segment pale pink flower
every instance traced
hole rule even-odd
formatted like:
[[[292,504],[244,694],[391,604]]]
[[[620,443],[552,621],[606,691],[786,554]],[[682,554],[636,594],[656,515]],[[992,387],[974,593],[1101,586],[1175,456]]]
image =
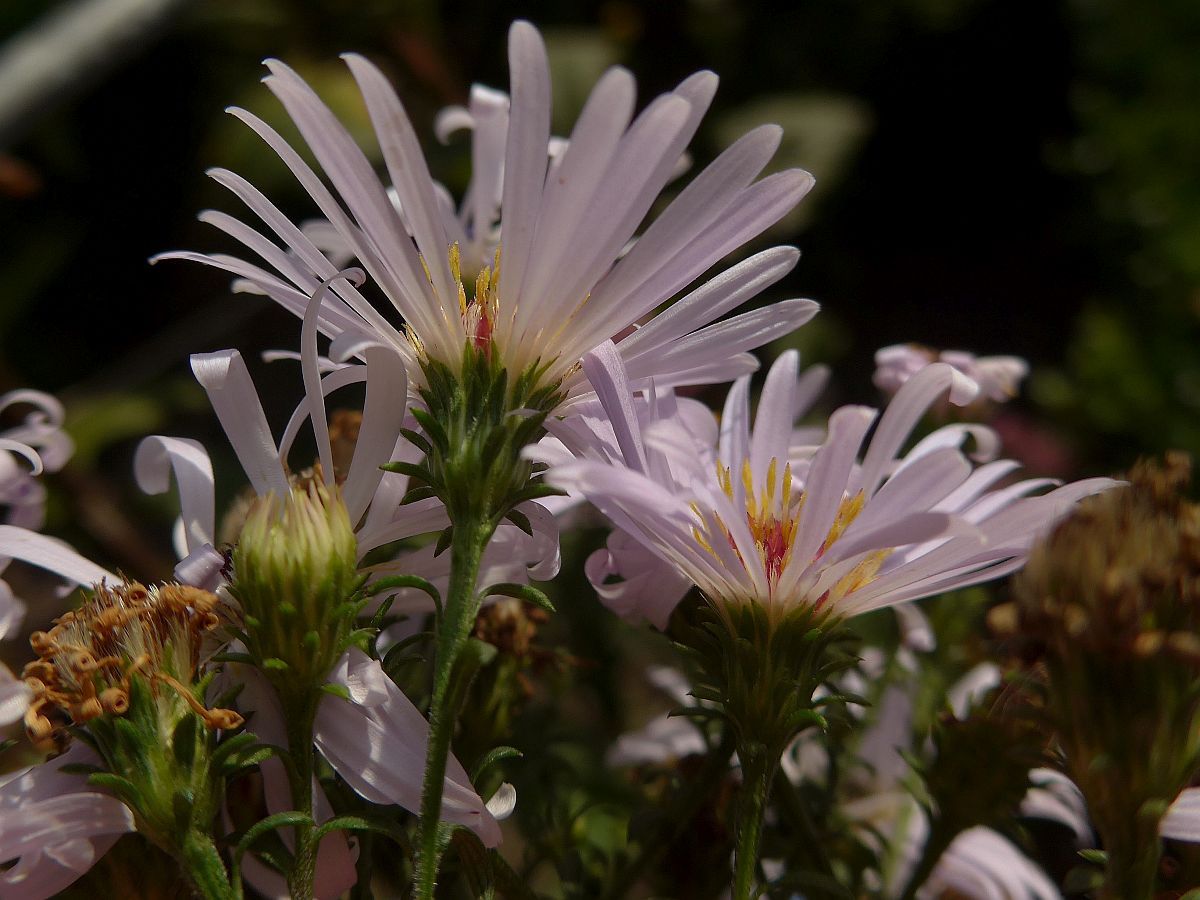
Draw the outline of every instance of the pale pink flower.
[[[509,32],[511,96],[477,89],[467,110],[442,115],[439,132],[471,124],[476,171],[460,212],[430,175],[413,127],[385,77],[361,56],[345,56],[366,103],[392,184],[394,200],[350,135],[306,83],[284,64],[270,59],[266,85],[282,102],[334,190],[266,122],[243,110],[232,110],[276,152],[312,197],[332,230],[406,323],[400,331],[346,278],[337,278],[338,266],[316,243],[243,178],[221,169],[211,173],[261,220],[272,239],[225,213],[208,211],[200,217],[244,245],[263,265],[229,256],[188,253],[164,254],[212,265],[237,275],[236,288],[267,294],[299,316],[324,282],[332,282],[320,306],[319,327],[339,352],[382,340],[406,358],[415,382],[421,353],[457,370],[464,346],[494,344],[510,374],[544,365],[540,384],[560,384],[568,399],[590,391],[577,362],[592,347],[642,321],[724,257],[774,224],[808,192],[813,178],[797,169],[755,180],[780,144],[780,128],[765,125],[747,134],[698,175],[624,252],[690,142],[717,86],[716,75],[701,71],[650,103],[634,118],[635,81],[627,70],[613,67],[596,84],[569,138],[555,155],[551,143],[549,66],[540,33],[527,22],[516,22]],[[790,300],[712,324],[788,272],[799,254],[789,247],[707,282],[619,342],[631,377],[680,384],[726,380],[756,368],[750,350],[801,325],[817,311],[811,300]],[[502,244],[500,271],[475,268],[495,264],[489,253]]]
[[[17,862],[10,868],[0,872],[0,896],[7,900],[41,900],[58,894],[85,873],[123,834],[134,830],[133,814],[121,801],[87,786],[86,776],[62,772],[65,765],[96,764],[98,760],[91,748],[77,742],[62,757],[0,777],[0,860]]]
[[[585,356],[584,365],[610,421],[596,430],[593,445],[572,454],[548,445],[529,449],[530,456],[550,465],[546,481],[587,498],[633,540],[700,589],[714,604],[759,602],[774,616],[801,604],[847,617],[999,577],[1022,567],[1032,542],[1082,498],[1116,484],[1108,479],[1089,479],[1037,496],[1027,496],[1055,482],[1038,478],[991,491],[1017,464],[994,460],[976,468],[959,446],[970,436],[977,442],[976,456],[990,459],[995,450],[994,434],[981,426],[951,425],[933,432],[901,457],[898,453],[927,408],[947,393],[960,402],[971,400],[975,386],[946,364],[933,364],[906,382],[882,416],[867,407],[845,406],[830,417],[827,437],[816,451],[793,444],[794,420],[804,394],[795,354],[784,354],[768,374],[753,431],[749,428],[749,383],[741,380],[729,394],[716,441],[713,426],[704,434],[670,409],[658,413],[653,397],[651,422],[640,422],[619,357],[610,342]],[[604,575],[623,570],[612,565],[601,567]]]
[[[876,370],[873,377],[874,383],[887,394],[895,394],[908,379],[927,366],[939,361],[950,365],[978,385],[980,396],[996,403],[1006,402],[1016,396],[1021,382],[1028,374],[1029,366],[1024,359],[1014,356],[997,356],[979,357],[967,351],[949,350],[938,352],[916,344],[898,344],[882,348],[875,353]]]

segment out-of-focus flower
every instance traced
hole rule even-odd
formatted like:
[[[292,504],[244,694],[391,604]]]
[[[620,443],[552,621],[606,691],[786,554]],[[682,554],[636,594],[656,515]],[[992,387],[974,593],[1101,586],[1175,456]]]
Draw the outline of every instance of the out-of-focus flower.
[[[1110,479],[1089,479],[1037,496],[1025,496],[1054,482],[1033,479],[1000,490],[988,490],[1016,465],[1002,460],[974,468],[959,446],[971,434],[985,455],[995,451],[991,432],[977,426],[947,426],[922,439],[902,458],[896,454],[928,406],[950,390],[952,399],[970,400],[975,388],[948,365],[931,365],[908,381],[879,420],[860,464],[857,454],[877,416],[874,409],[845,406],[830,418],[828,436],[817,450],[797,453],[792,443],[793,425],[801,395],[796,355],[788,353],[771,368],[751,434],[747,382],[738,382],[727,401],[717,441],[713,429],[697,435],[679,415],[654,415],[647,425],[639,422],[616,349],[610,343],[587,355],[584,364],[609,419],[591,448],[570,457],[545,446],[529,453],[550,465],[547,481],[588,498],[637,543],[695,584],[714,605],[760,604],[774,618],[802,606],[842,618],[998,577],[1022,566],[1031,543],[1080,498],[1114,485]],[[618,452],[604,439],[610,427]]]
[[[212,176],[242,200],[284,247],[223,212],[205,212],[202,218],[243,244],[265,267],[228,256],[187,253],[165,254],[217,266],[238,276],[235,287],[265,294],[300,316],[323,283],[330,284],[319,313],[319,326],[339,350],[381,339],[407,359],[415,384],[425,378],[420,366],[429,359],[457,373],[466,348],[497,354],[512,383],[520,376],[564,399],[590,391],[577,362],[592,346],[629,329],[735,249],[773,225],[808,192],[813,178],[797,169],[755,180],[778,146],[781,130],[768,124],[750,132],[701,172],[621,255],[677,165],[711,100],[718,80],[711,72],[698,72],[633,116],[636,86],[628,70],[613,67],[596,84],[562,152],[551,156],[549,67],[541,36],[531,24],[517,21],[508,33],[512,97],[476,89],[469,110],[442,116],[439,131],[471,121],[476,172],[460,215],[445,190],[432,180],[409,118],[382,73],[359,55],[345,57],[364,97],[395,192],[395,202],[351,137],[311,89],[287,66],[271,59],[266,84],[287,110],[334,189],[330,191],[306,162],[265,122],[242,109],[233,111],[273,148],[313,198],[327,221],[404,320],[403,332],[391,324],[316,245],[266,198],[238,175],[218,169]],[[680,384],[726,380],[757,367],[750,350],[795,328],[815,314],[816,303],[795,299],[712,323],[790,271],[799,254],[793,248],[777,248],[712,279],[621,340],[618,348],[633,378]]]
[[[64,754],[51,761],[0,777],[0,859],[17,861],[14,866],[0,873],[0,895],[7,900],[40,900],[54,896],[87,872],[121,835],[134,830],[133,814],[121,801],[89,787],[85,776],[61,771],[68,765],[96,765],[100,761],[91,749],[78,741]]]
[[[914,740],[913,715],[917,679],[915,672],[901,672],[886,685],[872,711],[872,723],[863,735],[856,752],[858,761],[843,786],[858,795],[841,803],[840,809],[865,842],[875,847],[881,862],[879,893],[886,897],[898,897],[909,881],[931,834],[927,813],[901,781],[910,769],[906,759],[921,753]],[[949,893],[971,900],[1057,900],[1061,895],[1043,870],[1008,839],[989,827],[976,825],[960,831],[941,854],[916,895],[921,898],[937,898]],[[1089,830],[1078,790],[1063,775],[1044,768],[1029,771],[1030,786],[1020,804],[1021,815],[1064,823],[1085,841]],[[1000,671],[986,662],[969,671],[948,691],[948,704],[957,719],[966,717],[971,706],[1000,682]]]
[[[936,362],[948,364],[978,385],[980,396],[996,403],[1004,403],[1016,396],[1021,382],[1028,375],[1029,364],[1021,357],[1009,356],[978,357],[967,351],[953,350],[937,351],[915,344],[898,344],[879,349],[875,355],[876,370],[873,379],[876,386],[889,395],[895,394],[905,382],[922,369]]]
[[[36,477],[44,471],[54,472],[60,470],[73,453],[73,442],[62,429],[63,411],[61,404],[52,395],[25,389],[0,395],[0,412],[14,406],[33,406],[21,424],[0,432],[0,509],[4,509],[0,521],[7,525],[36,530],[42,526],[44,519],[46,490]],[[0,641],[20,626],[26,607],[12,592],[8,584],[0,577]],[[8,560],[0,554],[0,575],[7,566]]]

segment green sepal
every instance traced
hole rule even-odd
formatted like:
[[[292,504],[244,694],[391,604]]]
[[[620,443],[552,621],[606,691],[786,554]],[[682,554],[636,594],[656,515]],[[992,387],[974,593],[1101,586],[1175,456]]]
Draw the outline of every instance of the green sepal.
[[[796,711],[786,720],[788,725],[798,731],[810,726],[815,726],[824,731],[828,729],[828,721],[819,713],[812,709],[801,709]]]
[[[517,583],[500,583],[489,586],[482,592],[482,596],[497,595],[510,597],[524,601],[552,613],[556,611],[548,596],[542,591],[530,585],[525,585]]]
[[[87,779],[89,785],[107,790],[133,810],[144,808],[145,799],[141,791],[127,778],[108,772],[96,772],[89,775]]]
[[[319,690],[331,695],[347,701],[351,700],[350,692],[345,685],[334,683],[326,683],[320,686]]]
[[[508,499],[514,506],[527,501],[540,499],[555,496],[566,496],[568,492],[543,482],[537,482],[530,485]]]
[[[195,762],[197,730],[200,725],[197,715],[188,714],[183,716],[177,724],[172,734],[171,741],[176,762],[185,770],[190,770]]]
[[[274,749],[267,745],[259,743],[256,735],[251,732],[244,731],[224,740],[211,752],[210,763],[214,768],[222,768],[232,764],[234,768],[240,768],[245,764],[241,762],[244,754],[253,752],[260,748]]]
[[[372,615],[368,623],[368,627],[372,630],[377,631],[381,629],[391,608],[394,603],[395,595],[389,595],[382,601],[376,610]]]
[[[414,430],[401,427],[398,432],[411,443],[427,455],[433,452],[433,444],[421,433]]]
[[[427,437],[440,452],[446,454],[450,448],[450,443],[442,424],[432,415],[428,411],[415,406],[410,409],[412,415],[424,430]],[[432,367],[427,367],[427,373]]]
[[[211,659],[212,662],[221,663],[237,663],[253,665],[255,660],[249,654],[242,652],[223,652],[214,655]]]
[[[473,784],[478,782],[480,778],[490,767],[503,760],[514,758],[521,758],[523,754],[515,748],[510,746],[499,746],[486,753],[473,767],[470,774],[470,779]]]
[[[445,550],[449,548],[453,540],[454,529],[452,524],[446,528],[439,534],[434,551],[434,556],[440,556]]]
[[[89,777],[93,774],[102,773],[106,770],[93,765],[81,763],[64,764],[58,767],[58,771],[67,774]]]
[[[285,672],[290,668],[287,662],[277,657],[273,657],[262,660],[261,664],[261,668],[268,672]]]
[[[1079,850],[1078,854],[1081,858],[1090,863],[1101,866],[1107,865],[1108,855],[1103,849],[1088,848]]]
[[[505,513],[504,518],[510,521],[528,535],[533,537],[533,530],[531,522],[526,514],[512,507]]]
[[[410,478],[428,485],[435,484],[433,476],[426,467],[420,464],[403,461],[394,461],[380,465],[380,469],[387,472],[406,475]]]
[[[403,506],[418,502],[418,501],[438,496],[437,492],[431,487],[427,485],[421,485],[407,491],[401,500],[399,505]]]

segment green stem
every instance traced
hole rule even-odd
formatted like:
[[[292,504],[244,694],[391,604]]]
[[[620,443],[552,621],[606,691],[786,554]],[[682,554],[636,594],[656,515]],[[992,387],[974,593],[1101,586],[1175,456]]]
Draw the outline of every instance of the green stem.
[[[317,849],[317,842],[312,839],[315,828],[313,821],[314,729],[316,706],[314,690],[296,694],[295,702],[289,703],[282,696],[288,740],[288,748],[291,764],[287,766],[294,810],[309,816],[309,824],[296,825],[294,829],[295,847],[294,863],[288,878],[288,886],[292,900],[310,900],[313,896]]]
[[[702,806],[713,794],[728,774],[730,757],[734,748],[732,733],[727,730],[718,745],[710,750],[701,769],[694,778],[681,785],[662,817],[662,825],[642,845],[640,854],[624,868],[617,879],[610,885],[603,896],[605,900],[622,900],[634,886],[643,871],[656,862],[669,847],[683,835]]]
[[[207,834],[193,830],[184,839],[178,855],[192,883],[195,894],[202,900],[234,900],[238,894],[230,884],[223,861],[212,840]]]
[[[778,762],[778,754],[772,756],[762,744],[744,742],[739,751],[743,775],[743,783],[738,805],[735,833],[735,858],[732,896],[733,900],[753,900],[757,895],[757,867],[764,815],[775,769]]]
[[[481,511],[473,515],[460,516],[455,522],[451,548],[451,573],[443,612],[437,635],[428,747],[421,802],[415,879],[416,897],[422,900],[433,900],[443,843],[440,839],[439,823],[446,766],[457,715],[450,689],[454,667],[469,636],[478,612],[477,580],[482,553],[495,527],[492,519]]]

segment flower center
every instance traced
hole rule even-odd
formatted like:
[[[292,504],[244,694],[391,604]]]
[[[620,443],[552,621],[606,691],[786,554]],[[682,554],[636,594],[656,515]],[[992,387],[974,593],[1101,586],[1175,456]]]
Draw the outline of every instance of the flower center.
[[[206,710],[192,697],[188,688],[198,669],[202,637],[219,624],[217,596],[195,587],[170,584],[147,588],[141,583],[125,581],[117,585],[99,584],[79,609],[64,613],[49,632],[34,632],[29,639],[38,659],[26,665],[22,675],[34,694],[24,720],[32,741],[39,744],[54,743],[57,729],[54,721],[82,725],[104,714],[123,715],[130,707],[130,679],[137,674],[156,687],[163,683],[184,698],[212,727],[230,728],[241,719],[229,710]]]
[[[749,460],[744,460],[740,472],[746,522],[771,590],[775,589],[781,575],[792,562],[793,550],[807,496],[805,491],[793,492],[791,465],[786,462],[781,471],[776,458],[771,458],[762,487],[757,486]],[[861,511],[866,501],[862,492],[842,499],[833,524],[811,559],[802,561],[805,566],[820,559],[844,533]],[[881,551],[870,556],[815,601],[818,608],[835,594],[840,597],[871,580],[890,551]],[[727,526],[714,511],[706,516],[694,505],[704,524],[693,529],[695,539],[714,556],[720,557],[713,548],[713,539],[726,541],[743,565],[747,563]],[[733,468],[717,463],[718,482],[729,500],[737,502]]]
[[[499,309],[499,300],[497,291],[499,279],[501,249],[497,246],[492,267],[484,266],[476,275],[473,299],[468,301],[461,271],[461,256],[459,244],[455,242],[449,247],[448,256],[452,275],[458,287],[458,297],[460,316],[467,341],[477,350],[486,350],[490,345]]]

